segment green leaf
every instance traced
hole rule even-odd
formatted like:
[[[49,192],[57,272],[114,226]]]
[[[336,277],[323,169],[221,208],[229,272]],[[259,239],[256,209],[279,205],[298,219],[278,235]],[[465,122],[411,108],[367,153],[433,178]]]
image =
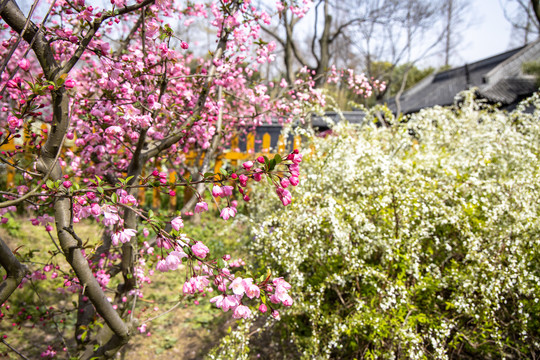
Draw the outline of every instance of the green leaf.
[[[276,166],[276,162],[275,158],[271,160],[270,160],[268,164],[268,171],[270,171],[274,170],[275,166]]]
[[[46,184],[49,189],[53,189],[54,187],[54,182],[52,180],[48,179],[46,182]]]
[[[220,269],[222,269],[226,267],[226,265],[225,261],[221,258],[219,258],[217,264]]]
[[[62,86],[65,82],[67,77],[67,74],[63,74],[56,80],[56,84],[55,85],[59,86],[58,87]]]
[[[206,173],[204,173],[203,177],[206,178],[213,177],[214,175],[214,173],[208,172]]]
[[[114,192],[111,196],[111,200],[113,203],[117,203],[118,197],[117,199],[117,194],[115,193]]]
[[[278,164],[282,162],[282,157],[278,154],[276,154],[274,158],[274,159],[277,165]]]
[[[104,189],[100,186],[97,187],[98,193],[99,191],[102,195],[104,193]]]
[[[228,175],[227,171],[222,168],[220,168],[220,173],[226,176],[228,176]]]

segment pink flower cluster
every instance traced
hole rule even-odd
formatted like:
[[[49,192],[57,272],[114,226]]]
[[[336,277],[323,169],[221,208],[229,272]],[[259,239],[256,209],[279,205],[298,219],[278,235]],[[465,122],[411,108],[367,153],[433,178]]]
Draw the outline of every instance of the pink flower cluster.
[[[242,303],[244,295],[250,299],[261,298],[261,290],[269,294],[273,292],[269,300],[274,304],[282,303],[285,306],[291,306],[293,301],[288,292],[291,287],[284,279],[278,278],[273,280],[273,287],[265,281],[259,285],[253,283],[253,278],[244,278],[238,277],[233,280],[228,288],[234,293],[229,296],[225,293],[214,297],[209,301],[214,304],[219,308],[226,312],[233,309],[233,318],[238,319],[242,318],[246,319],[252,317],[252,312],[250,308]],[[259,311],[264,313],[269,309],[264,302],[259,305]],[[277,310],[273,310],[271,315],[276,318],[280,317]]]

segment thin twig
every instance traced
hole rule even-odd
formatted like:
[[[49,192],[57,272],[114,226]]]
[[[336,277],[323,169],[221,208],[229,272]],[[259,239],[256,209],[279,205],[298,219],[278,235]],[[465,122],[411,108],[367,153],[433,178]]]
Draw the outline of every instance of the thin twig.
[[[39,3],[39,0],[35,0],[31,8],[27,19],[22,30],[17,39],[17,40],[13,45],[9,53],[4,60],[4,61],[0,70],[0,76],[2,75],[6,68],[13,54],[18,47],[28,27],[28,26],[31,22],[31,17],[36,8],[38,3]]]
[[[62,148],[66,137],[67,132],[62,139],[57,153],[55,158],[47,172],[44,178],[42,178],[36,187],[21,197],[13,200],[0,203],[0,208],[4,208],[6,207],[15,205],[25,200],[31,196],[40,189],[42,185],[46,182],[55,166],[61,153]]]
[[[178,301],[175,305],[166,311],[154,317],[148,319],[142,322],[142,324],[144,324],[154,320],[163,316],[169,313],[175,309],[182,304],[182,301]]]
[[[23,359],[27,360],[31,360],[24,355],[18,351],[6,342],[4,338],[0,339],[2,343],[6,345],[7,347],[18,355]]]

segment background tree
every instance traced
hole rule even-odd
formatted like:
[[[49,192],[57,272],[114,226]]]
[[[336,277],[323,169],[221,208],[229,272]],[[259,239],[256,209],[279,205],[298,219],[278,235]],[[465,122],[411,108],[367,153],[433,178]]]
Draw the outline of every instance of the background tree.
[[[518,43],[523,45],[528,43],[537,39],[540,34],[540,10],[539,12],[540,5],[538,0],[503,0],[501,3],[505,18],[510,22],[516,35],[512,38],[522,40],[517,40]]]
[[[470,7],[470,2],[461,0],[449,0],[442,2],[442,9],[446,15],[445,24],[445,34],[443,43],[444,51],[444,66],[449,66],[452,53],[454,53],[461,38],[462,28],[465,19],[465,15],[468,11]]]
[[[270,39],[276,40],[283,50],[282,57],[288,80],[292,82],[295,69],[305,66],[314,71],[317,78],[317,86],[323,86],[324,78],[319,75],[332,66],[340,68],[352,68],[365,71],[368,76],[373,77],[377,75],[371,68],[373,62],[386,61],[396,66],[404,63],[415,64],[431,56],[443,53],[447,64],[450,60],[450,54],[457,44],[462,29],[467,3],[460,1],[449,3],[445,1],[437,2],[419,0],[397,1],[341,1],[319,0],[307,14],[295,14],[285,8],[279,22],[264,28]],[[386,92],[381,92],[378,97],[383,98]]]

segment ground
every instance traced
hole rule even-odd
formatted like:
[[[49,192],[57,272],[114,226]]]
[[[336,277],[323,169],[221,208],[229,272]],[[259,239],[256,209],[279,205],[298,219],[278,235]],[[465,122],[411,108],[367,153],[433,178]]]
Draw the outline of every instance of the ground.
[[[136,334],[120,355],[120,358],[132,360],[147,359],[201,359],[236,322],[228,314],[224,314],[209,303],[207,298],[199,298],[199,305],[194,305],[194,299],[187,299],[180,295],[185,276],[182,271],[157,274],[153,279],[152,291],[147,290],[147,298],[137,303],[141,320],[163,315],[151,322],[148,328],[149,335]],[[73,331],[75,302],[78,298],[69,292],[61,293],[57,289],[63,282],[58,282],[62,275],[59,272],[59,278],[54,281],[50,280],[43,281],[37,280],[27,282],[23,288],[16,291],[8,301],[11,306],[10,310],[3,309],[7,316],[0,322],[0,335],[7,335],[6,342],[18,351],[30,358],[35,358],[51,344],[55,344],[55,349],[61,353],[59,342],[60,338],[64,338],[69,347],[74,348]],[[32,226],[29,220],[30,216],[21,215],[11,220],[9,226],[0,227],[0,237],[27,260],[26,264],[33,270],[41,268],[49,262],[55,249],[48,234],[40,227]],[[238,234],[222,223],[203,219],[203,226],[186,225],[188,231],[193,231],[200,240],[211,242],[209,246],[217,252],[231,248],[231,242],[236,242]],[[94,222],[86,221],[76,225],[75,230],[83,241],[91,243],[102,236],[100,228]],[[31,320],[43,315],[43,309],[53,307],[55,323],[48,321],[34,327]],[[13,359],[21,359],[13,351],[9,351],[6,345],[0,344],[0,358]],[[61,268],[66,268],[63,256],[55,256]],[[13,326],[14,321],[21,324]],[[29,315],[33,319],[26,319]]]

